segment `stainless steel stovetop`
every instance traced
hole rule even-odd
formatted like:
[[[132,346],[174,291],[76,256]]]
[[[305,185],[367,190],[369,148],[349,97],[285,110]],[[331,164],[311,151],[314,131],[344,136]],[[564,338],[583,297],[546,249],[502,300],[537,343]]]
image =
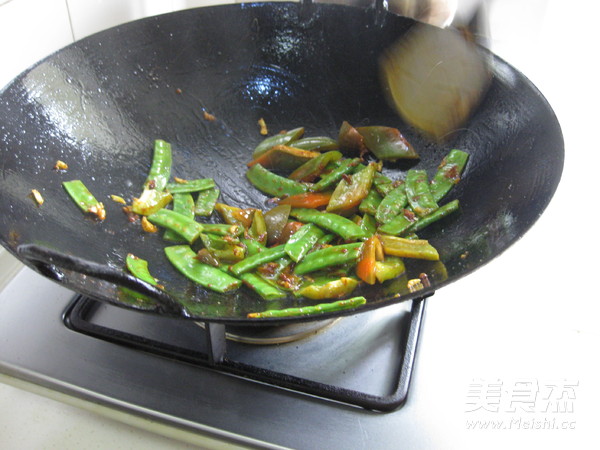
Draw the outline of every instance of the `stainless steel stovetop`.
[[[182,350],[179,357],[151,349],[143,350],[78,331],[66,319],[69,311],[81,307],[73,293],[25,268],[0,294],[0,372],[88,402],[177,428],[239,444],[301,448],[347,448],[368,447],[383,447],[396,440],[406,441],[412,419],[412,390],[404,402],[414,355],[414,334],[410,339],[407,332],[418,333],[424,304],[409,302],[338,320],[298,341],[274,345],[257,345],[228,341],[227,357],[238,364],[261,368],[265,371],[304,378],[312,382],[377,397],[399,395],[403,404],[391,412],[378,412],[247,379],[236,372],[224,373],[214,367],[194,363],[195,353],[203,349],[204,332],[195,322],[170,319],[122,309],[99,303],[88,303],[81,315],[94,329],[107,327],[119,333],[131,333],[144,342],[156,340]],[[401,393],[395,394],[399,382]]]

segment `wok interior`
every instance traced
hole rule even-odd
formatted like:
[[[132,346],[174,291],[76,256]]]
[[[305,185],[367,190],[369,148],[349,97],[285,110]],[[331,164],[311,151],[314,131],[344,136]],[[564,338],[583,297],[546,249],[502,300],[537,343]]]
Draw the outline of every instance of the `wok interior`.
[[[94,35],[57,52],[17,78],[1,95],[0,235],[3,245],[15,254],[19,244],[33,243],[115,268],[122,268],[127,252],[149,260],[151,272],[187,310],[190,317],[243,323],[248,312],[299,305],[294,298],[268,303],[245,289],[229,295],[214,294],[194,285],[173,269],[164,256],[162,233],[148,234],[128,222],[119,205],[107,199],[112,193],[129,199],[140,194],[152,158],[152,140],[160,138],[173,143],[173,176],[184,178],[213,177],[221,191],[221,201],[234,206],[268,208],[267,198],[250,185],[244,175],[253,148],[262,138],[256,121],[263,117],[272,133],[304,125],[307,135],[335,137],[343,119],[355,125],[384,125],[398,127],[422,156],[417,164],[386,164],[385,173],[398,179],[408,167],[426,168],[431,175],[449,149],[458,147],[472,154],[464,178],[445,201],[459,197],[462,210],[421,233],[440,251],[442,263],[408,262],[408,279],[427,271],[433,286],[414,295],[406,292],[406,278],[354,292],[368,299],[367,309],[427,294],[465,275],[491,260],[519,238],[538,218],[554,193],[562,171],[563,149],[560,129],[551,108],[531,83],[514,69],[494,56],[492,63],[494,75],[489,91],[467,127],[442,145],[428,142],[403,123],[387,103],[379,83],[377,61],[381,52],[410,28],[414,21],[389,14],[381,26],[375,24],[372,11],[333,5],[312,5],[312,14],[300,15],[298,4],[232,5],[188,10],[137,21]],[[84,217],[64,192],[61,182],[80,178],[107,207],[107,219],[101,223]],[[74,289],[121,305],[117,286],[65,271],[63,282]],[[46,203],[38,208],[28,196],[33,188],[41,191]],[[52,169],[57,158],[68,163],[70,169],[63,174]],[[204,120],[203,110],[215,115],[216,121]],[[147,304],[127,305],[147,310]]]

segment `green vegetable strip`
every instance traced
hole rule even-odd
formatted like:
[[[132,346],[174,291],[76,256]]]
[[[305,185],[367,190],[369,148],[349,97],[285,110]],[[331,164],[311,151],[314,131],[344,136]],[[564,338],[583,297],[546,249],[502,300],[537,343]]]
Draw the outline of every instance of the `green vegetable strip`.
[[[291,143],[290,146],[300,149],[314,151],[320,151],[337,150],[339,147],[338,141],[329,137],[321,136],[316,136],[314,137],[308,137],[296,140]]]
[[[320,175],[321,173],[329,163],[338,161],[342,158],[342,154],[338,151],[330,151],[311,159],[299,167],[290,174],[288,178],[298,181],[310,181]]]
[[[460,181],[460,177],[469,158],[469,154],[461,150],[453,149],[446,155],[440,164],[437,171],[432,180],[430,186],[431,193],[435,201],[438,202],[449,192],[452,187]]]
[[[149,221],[156,225],[172,230],[182,236],[190,244],[194,242],[200,235],[203,231],[203,226],[199,223],[192,219],[174,211],[165,209],[161,209],[147,217]]]
[[[442,206],[433,212],[428,215],[417,220],[408,228],[407,232],[415,232],[419,231],[433,223],[445,217],[459,208],[459,201],[456,199]]]
[[[173,194],[180,193],[190,193],[202,191],[210,189],[215,188],[215,183],[213,179],[209,178],[200,179],[190,180],[184,183],[169,183],[166,185],[166,189]]]
[[[270,310],[248,314],[248,318],[289,317],[324,313],[350,309],[360,306],[366,303],[366,299],[361,296],[344,300],[340,300],[335,302],[320,304],[314,306],[310,306],[297,308],[291,308],[276,310]]]
[[[130,273],[137,278],[150,284],[155,286],[158,284],[155,278],[150,274],[147,261],[132,254],[128,254],[126,258],[126,266]]]
[[[387,223],[379,227],[379,232],[391,235],[397,236],[407,232],[413,224],[418,218],[415,214],[408,210],[403,210],[397,216],[392,219]]]
[[[70,181],[62,182],[64,188],[74,202],[83,212],[96,214],[98,218],[103,219],[102,214],[104,214],[104,206],[99,202],[96,199],[81,180],[74,180]]]
[[[430,190],[426,172],[423,170],[412,169],[408,171],[405,184],[408,201],[414,211],[418,216],[422,217],[434,211],[438,206],[433,197]]]
[[[246,257],[252,256],[265,250],[266,250],[267,247],[258,241],[254,239],[250,238],[244,238],[243,237],[242,242],[246,247]]]
[[[361,249],[363,244],[360,242],[328,247],[307,254],[299,264],[295,268],[294,273],[301,275],[318,270],[333,266],[356,262],[360,255]]]
[[[293,234],[285,245],[285,250],[292,260],[296,262],[300,261],[314,246],[320,238],[322,238],[325,234],[322,230],[310,222],[309,224],[303,225],[297,232]]]
[[[427,240],[411,239],[406,239],[399,237],[384,235],[380,235],[380,240],[382,244],[385,254],[394,256],[430,260],[439,260],[439,255],[437,251]]]
[[[382,200],[382,196],[378,193],[376,189],[371,189],[365,198],[364,198],[359,206],[359,211],[364,214],[369,214],[373,216],[375,215],[380,204]]]
[[[390,191],[383,199],[379,205],[375,217],[378,222],[384,224],[391,220],[401,212],[407,203],[407,199],[404,182]]]
[[[237,276],[250,271],[263,264],[281,258],[286,255],[284,247],[284,244],[269,248],[261,252],[248,257],[230,267],[231,272]]]
[[[146,181],[144,185],[144,189],[154,189],[160,191],[164,190],[170,177],[172,161],[172,152],[170,143],[160,139],[154,141],[154,150],[152,163]]]
[[[264,299],[269,301],[286,297],[286,293],[267,281],[263,279],[258,275],[254,273],[245,273],[240,276],[245,285],[246,285],[250,288],[256,292]]]
[[[178,245],[164,248],[167,257],[173,266],[189,279],[209,289],[222,293],[234,290],[240,287],[242,282],[219,269],[209,265],[199,262],[196,258],[196,253],[187,245]]]
[[[394,188],[394,184],[392,180],[379,172],[375,174],[373,184],[378,193],[383,197],[384,197]]]
[[[216,203],[220,194],[220,190],[216,187],[199,192],[196,201],[194,210],[196,215],[206,217],[210,216],[213,212]]]
[[[352,159],[345,159],[340,162],[338,166],[334,168],[331,172],[325,175],[316,183],[312,186],[311,190],[316,192],[317,191],[323,191],[337,184],[342,178],[346,174],[352,172],[359,163],[361,159],[357,158]]]
[[[360,223],[361,228],[366,232],[368,236],[371,236],[377,232],[377,224],[375,219],[371,215],[367,214],[365,214],[362,219]]]
[[[298,140],[302,136],[304,132],[304,127],[299,127],[284,133],[277,134],[266,138],[258,144],[254,150],[252,159],[256,159],[264,153],[273,147],[279,145],[287,145],[294,141]]]
[[[313,223],[340,236],[345,240],[355,240],[368,237],[366,232],[358,225],[346,218],[333,213],[322,212],[317,210],[305,208],[297,208],[291,210],[290,215],[305,223]]]
[[[259,164],[255,164],[246,172],[246,176],[253,185],[263,193],[276,197],[281,197],[285,195],[294,195],[303,193],[308,191],[308,186],[290,179],[280,176],[269,171]]]
[[[220,236],[228,236],[239,237],[244,231],[244,226],[237,224],[224,224],[220,223],[216,224],[210,223],[202,223],[203,230],[204,232]]]
[[[317,246],[322,245],[326,245],[328,244],[336,238],[336,235],[332,233],[327,233],[329,234],[326,234],[317,241],[316,244]]]
[[[173,194],[173,206],[172,210],[189,218],[192,219],[194,218],[194,200],[191,194],[185,193],[180,194]],[[167,229],[162,237],[166,240],[174,242],[183,242],[186,240],[184,238],[173,230]]]

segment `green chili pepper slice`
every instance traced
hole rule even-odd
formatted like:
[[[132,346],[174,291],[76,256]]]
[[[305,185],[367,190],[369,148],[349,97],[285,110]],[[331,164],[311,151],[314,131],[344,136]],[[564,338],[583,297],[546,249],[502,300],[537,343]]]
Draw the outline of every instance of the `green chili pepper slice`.
[[[351,294],[358,285],[358,281],[356,278],[346,277],[342,277],[332,280],[317,280],[309,285],[302,288],[297,292],[297,295],[315,300],[318,300],[343,297]]]
[[[270,149],[275,146],[280,145],[287,145],[294,141],[298,140],[304,133],[304,127],[300,127],[291,130],[287,132],[271,136],[266,138],[258,144],[255,148],[253,152],[253,159],[257,158]]]
[[[360,256],[360,252],[363,245],[362,241],[353,243],[327,247],[307,254],[295,268],[294,271],[296,274],[301,275],[323,269],[328,267],[340,265],[357,261]]]
[[[106,216],[104,205],[96,200],[96,199],[81,180],[74,180],[70,181],[62,182],[64,188],[74,202],[83,212],[93,214],[100,220],[104,220]]]
[[[254,273],[250,272],[251,273],[245,273],[240,276],[245,285],[252,289],[257,293],[264,299],[268,301],[283,298],[288,295],[283,291],[269,282],[265,280],[258,275]]]
[[[436,173],[430,183],[431,194],[436,202],[440,200],[450,191],[452,187],[460,181],[461,174],[465,167],[469,157],[469,154],[463,151],[456,149],[452,149],[443,159],[438,168]]]
[[[427,240],[417,239],[407,239],[399,237],[386,235],[379,235],[385,254],[394,256],[430,260],[439,260],[439,255],[437,251]]]
[[[365,146],[380,160],[389,160],[394,161],[400,159],[418,159],[419,156],[412,146],[403,136],[398,129],[384,126],[366,126],[364,127],[357,127],[356,129],[364,139]]]
[[[256,164],[249,169],[246,173],[248,180],[258,189],[264,193],[276,197],[280,197],[286,195],[290,196],[303,193],[308,191],[308,186],[298,182],[278,175],[266,169],[261,164]]]
[[[214,210],[215,206],[220,194],[220,189],[216,188],[211,188],[199,192],[195,204],[194,211],[196,215],[200,216],[207,217],[211,216]]]
[[[291,173],[288,177],[290,179],[302,182],[312,182],[317,178],[330,163],[338,161],[342,158],[342,154],[338,151],[329,151],[318,156],[306,162]]]
[[[165,247],[164,251],[171,264],[185,276],[196,283],[214,291],[223,293],[238,289],[241,285],[241,280],[237,279],[217,268],[200,262],[196,258],[196,253],[187,245],[178,245],[178,246]]]
[[[215,187],[215,183],[213,179],[209,178],[202,179],[188,180],[183,183],[167,183],[166,188],[171,194],[180,193],[193,193],[206,190],[211,189]]]
[[[172,194],[168,192],[154,189],[145,189],[140,197],[141,198],[134,198],[132,205],[132,210],[134,213],[147,216],[160,210],[167,206],[172,200]]]
[[[324,229],[332,232],[340,236],[345,240],[350,241],[368,237],[366,232],[358,225],[346,218],[333,213],[323,212],[316,210],[304,208],[291,209],[290,215],[305,223],[313,223]]]
[[[345,300],[341,300],[334,302],[297,308],[289,308],[277,310],[269,310],[261,312],[250,313],[246,316],[249,318],[261,318],[280,317],[299,316],[331,312],[354,308],[362,305],[366,303],[366,299],[361,296]]]
[[[319,239],[323,237],[325,233],[315,225],[311,223],[303,225],[297,232],[293,234],[285,245],[285,251],[293,261],[298,262],[312,249]]]
[[[189,218],[190,219],[194,219],[194,200],[191,194],[185,193],[180,194],[173,194],[173,208],[172,210]],[[173,230],[167,229],[162,237],[166,240],[174,242],[185,242],[185,239]]]
[[[409,203],[416,214],[420,217],[422,217],[434,211],[438,206],[432,195],[430,190],[426,171],[422,170],[410,169],[407,174],[405,184],[407,198]]]
[[[391,256],[387,256],[383,261],[377,261],[375,264],[375,275],[378,282],[382,283],[388,280],[393,279],[405,273],[405,265],[402,259],[398,257]]]
[[[192,218],[187,217],[184,215],[171,210],[162,209],[148,216],[148,220],[154,224],[174,231],[191,244],[198,238],[203,231],[203,226]]]
[[[370,190],[376,170],[376,164],[370,163],[367,167],[351,175],[349,183],[346,179],[342,179],[338,184],[331,197],[326,210],[328,212],[346,215],[356,210],[362,201],[368,194]]]

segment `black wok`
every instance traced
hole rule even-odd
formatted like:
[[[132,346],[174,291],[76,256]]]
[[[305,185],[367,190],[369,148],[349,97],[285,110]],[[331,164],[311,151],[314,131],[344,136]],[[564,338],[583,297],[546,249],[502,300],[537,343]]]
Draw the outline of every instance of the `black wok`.
[[[466,173],[448,200],[460,198],[461,210],[421,234],[438,248],[442,263],[409,262],[407,277],[380,286],[363,288],[354,295],[365,295],[369,302],[360,309],[337,314],[354,313],[429,294],[479,268],[504,251],[530,228],[550,201],[559,181],[563,163],[563,139],[555,115],[541,94],[522,74],[500,59],[492,56],[493,79],[489,91],[467,126],[444,144],[431,144],[405,125],[388,105],[379,83],[377,59],[382,50],[405,34],[415,21],[383,12],[309,2],[305,5],[283,3],[232,5],[187,10],[129,23],[86,38],[52,55],[17,77],[0,95],[0,240],[5,247],[29,266],[76,291],[125,307],[211,321],[258,323],[245,317],[248,312],[299,305],[293,298],[268,304],[244,288],[229,296],[213,293],[191,284],[166,261],[162,236],[142,232],[140,226],[130,224],[120,205],[107,199],[112,193],[130,199],[139,194],[150,165],[153,139],[160,138],[173,143],[173,175],[185,178],[213,177],[222,191],[221,201],[237,206],[266,208],[266,198],[249,185],[243,174],[254,146],[261,140],[256,120],[264,118],[272,132],[304,125],[307,135],[335,136],[343,119],[355,125],[377,124],[399,127],[422,156],[416,166],[432,173],[449,148],[461,148],[472,154]],[[80,178],[107,207],[107,220],[100,222],[84,217],[63,190],[61,182]],[[125,255],[130,252],[149,261],[152,273],[165,287],[164,293],[123,273]],[[122,299],[118,285],[132,287],[157,299],[152,303],[130,303]],[[413,294],[406,290],[406,279],[427,272],[432,286]],[[396,177],[409,166],[393,163],[384,170]],[[39,208],[30,197],[31,189],[38,189],[46,201]],[[66,174],[52,169],[59,158],[70,165]],[[215,115],[215,122],[203,119],[203,110]],[[288,318],[279,323],[307,318]]]

